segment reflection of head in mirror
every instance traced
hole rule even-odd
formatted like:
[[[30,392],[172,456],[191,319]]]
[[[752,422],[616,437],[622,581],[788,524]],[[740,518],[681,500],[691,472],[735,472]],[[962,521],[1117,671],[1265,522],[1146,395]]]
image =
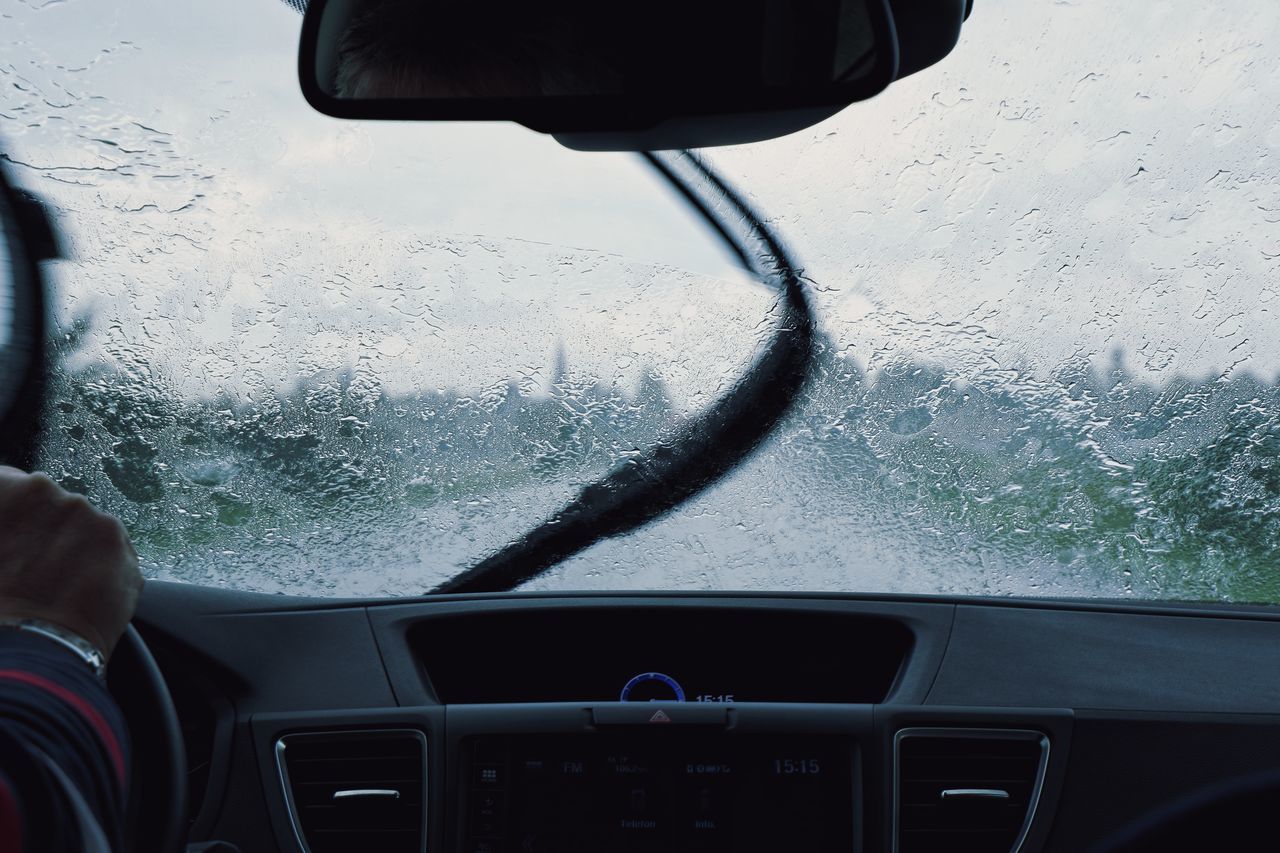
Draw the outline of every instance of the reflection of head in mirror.
[[[528,97],[542,95],[584,95],[609,93],[620,86],[618,73],[608,61],[578,3],[484,5],[446,0],[364,0],[340,39],[333,94],[346,99],[397,98]]]

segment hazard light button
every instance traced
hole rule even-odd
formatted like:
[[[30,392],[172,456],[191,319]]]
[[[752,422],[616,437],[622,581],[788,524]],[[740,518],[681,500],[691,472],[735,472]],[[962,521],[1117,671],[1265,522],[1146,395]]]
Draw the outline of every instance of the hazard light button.
[[[619,703],[615,705],[596,706],[592,710],[593,723],[597,726],[643,726],[647,727],[718,726],[723,727],[728,724],[728,707],[706,703]]]

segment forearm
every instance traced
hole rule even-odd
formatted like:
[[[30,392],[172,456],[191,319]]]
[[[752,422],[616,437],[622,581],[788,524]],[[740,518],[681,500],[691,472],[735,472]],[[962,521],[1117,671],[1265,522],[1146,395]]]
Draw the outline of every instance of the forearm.
[[[0,849],[55,853],[84,849],[73,799],[78,795],[113,849],[121,850],[120,836],[129,765],[127,736],[122,717],[106,689],[83,662],[44,638],[13,630],[0,630]]]

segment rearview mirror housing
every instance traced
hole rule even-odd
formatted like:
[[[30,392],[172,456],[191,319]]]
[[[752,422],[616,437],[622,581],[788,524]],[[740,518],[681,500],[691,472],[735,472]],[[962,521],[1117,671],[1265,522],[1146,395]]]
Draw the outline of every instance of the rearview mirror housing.
[[[309,0],[299,50],[299,78],[305,98],[320,112],[340,118],[433,121],[512,121],[553,136],[570,147],[587,150],[650,150],[735,144],[781,136],[827,118],[852,103],[872,97],[900,77],[937,62],[953,48],[972,0],[652,0],[645,4],[603,4],[595,0],[549,0],[535,4],[505,0],[482,4],[429,0]]]

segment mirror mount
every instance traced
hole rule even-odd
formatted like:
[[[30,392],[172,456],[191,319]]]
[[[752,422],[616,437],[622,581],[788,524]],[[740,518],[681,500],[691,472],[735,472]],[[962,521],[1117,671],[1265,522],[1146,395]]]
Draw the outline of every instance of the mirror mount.
[[[742,144],[779,137],[798,131],[827,119],[843,109],[843,105],[810,109],[721,116],[710,119],[670,119],[650,128],[627,131],[562,132],[548,131],[562,146],[579,151],[657,151]],[[696,139],[696,145],[688,144]]]

